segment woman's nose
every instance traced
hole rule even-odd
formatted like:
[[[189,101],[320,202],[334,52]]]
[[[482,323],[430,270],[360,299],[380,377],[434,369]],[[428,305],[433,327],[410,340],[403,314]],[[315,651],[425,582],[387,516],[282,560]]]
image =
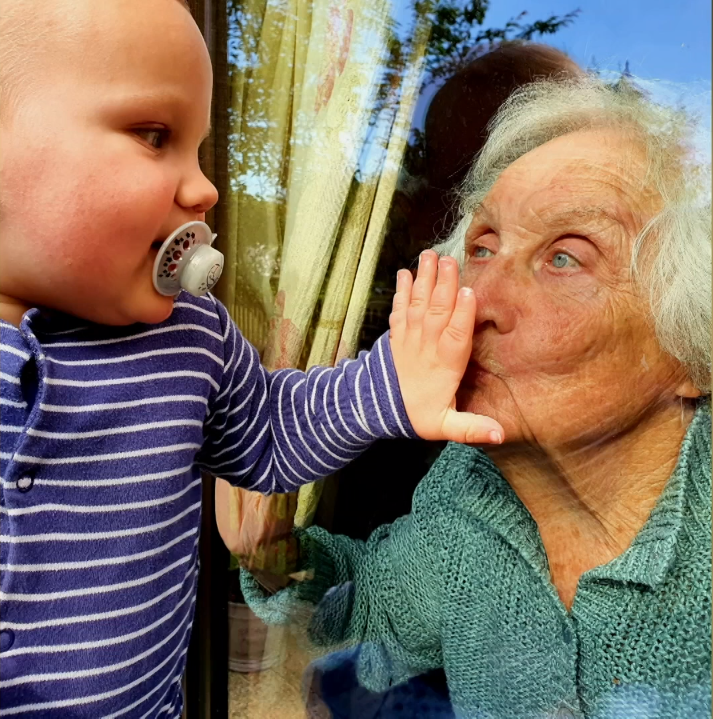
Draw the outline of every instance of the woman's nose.
[[[490,327],[502,334],[508,333],[514,329],[518,314],[518,306],[523,301],[526,289],[521,279],[517,277],[515,267],[500,266],[505,264],[495,259],[469,276],[464,276],[465,283],[473,288],[476,300],[475,333],[481,332]]]

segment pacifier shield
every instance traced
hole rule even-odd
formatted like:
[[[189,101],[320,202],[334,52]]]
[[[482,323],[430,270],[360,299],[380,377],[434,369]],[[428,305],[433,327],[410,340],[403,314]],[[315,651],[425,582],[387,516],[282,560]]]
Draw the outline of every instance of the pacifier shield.
[[[184,289],[197,296],[201,296],[211,289],[216,282],[222,270],[223,260],[222,254],[210,247],[215,237],[206,223],[199,221],[194,221],[185,224],[175,230],[163,243],[157,255],[153,270],[153,284],[158,293],[165,296],[174,296]],[[198,278],[196,272],[205,274]],[[207,257],[211,258],[211,262],[206,262]],[[185,272],[190,265],[192,270]]]

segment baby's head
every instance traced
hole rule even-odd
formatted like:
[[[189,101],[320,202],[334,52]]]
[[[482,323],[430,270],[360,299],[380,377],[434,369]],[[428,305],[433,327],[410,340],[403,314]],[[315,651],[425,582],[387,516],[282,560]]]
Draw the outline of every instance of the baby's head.
[[[152,284],[152,265],[161,242],[177,227],[191,220],[201,220],[217,200],[217,191],[200,170],[197,152],[209,129],[212,80],[210,59],[199,29],[180,0],[12,0],[0,21],[0,294],[4,319],[12,312],[12,304],[60,310],[96,322],[115,325],[160,322],[170,315],[174,298],[158,295]]]

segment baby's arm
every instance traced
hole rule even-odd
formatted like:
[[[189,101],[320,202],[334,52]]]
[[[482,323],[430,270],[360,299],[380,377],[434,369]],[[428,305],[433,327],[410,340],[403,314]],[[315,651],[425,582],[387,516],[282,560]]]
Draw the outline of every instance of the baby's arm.
[[[428,251],[423,258],[416,282],[412,285],[408,271],[400,274],[391,322],[390,337],[383,335],[369,353],[363,351],[356,360],[345,360],[334,368],[315,367],[304,373],[290,368],[269,373],[260,365],[257,351],[242,337],[222,306],[218,308],[224,326],[225,364],[223,380],[206,422],[206,441],[199,460],[208,470],[236,485],[264,493],[289,492],[335,471],[354,459],[378,438],[414,437],[488,443],[490,431],[503,432],[499,425],[491,419],[455,412],[455,393],[470,356],[475,305],[472,293],[458,294],[455,261],[446,261],[436,282],[436,254]]]

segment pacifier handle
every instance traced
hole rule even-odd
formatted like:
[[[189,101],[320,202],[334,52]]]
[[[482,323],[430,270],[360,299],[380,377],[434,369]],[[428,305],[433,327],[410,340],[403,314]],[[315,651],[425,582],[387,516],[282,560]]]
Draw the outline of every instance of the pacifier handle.
[[[153,284],[158,293],[165,296],[176,296],[182,289],[198,297],[208,293],[217,282],[222,272],[224,261],[223,255],[211,246],[216,236],[205,222],[191,221],[177,228],[163,243],[157,255],[153,269]]]

